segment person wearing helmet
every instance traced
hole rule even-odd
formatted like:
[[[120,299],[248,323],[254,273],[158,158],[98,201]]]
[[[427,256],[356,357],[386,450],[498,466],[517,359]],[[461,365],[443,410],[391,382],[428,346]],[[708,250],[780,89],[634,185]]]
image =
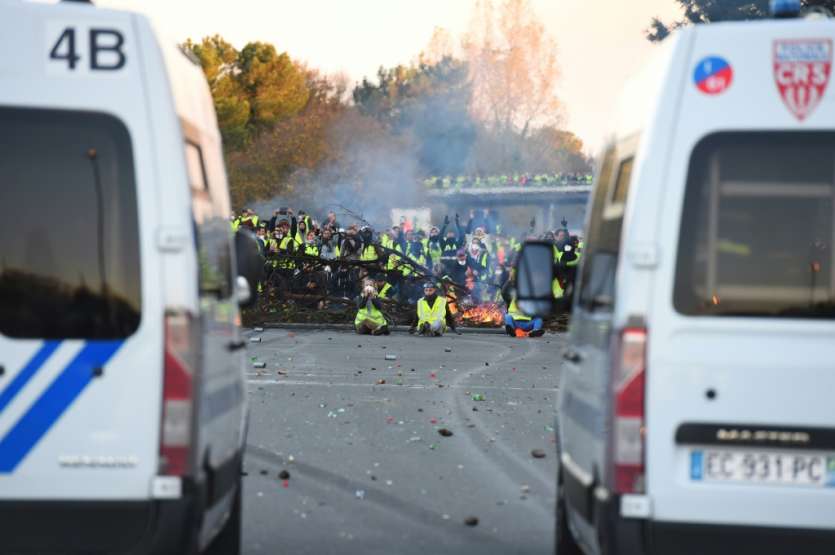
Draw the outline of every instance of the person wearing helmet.
[[[418,300],[417,307],[417,313],[409,332],[414,334],[417,330],[421,335],[440,337],[446,330],[446,298],[438,294],[438,290],[437,285],[433,282],[426,282],[423,286],[424,296]]]

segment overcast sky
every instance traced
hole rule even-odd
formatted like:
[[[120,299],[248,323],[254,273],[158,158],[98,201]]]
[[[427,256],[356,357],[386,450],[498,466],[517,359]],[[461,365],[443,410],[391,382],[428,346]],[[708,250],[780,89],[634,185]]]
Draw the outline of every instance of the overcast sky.
[[[427,44],[435,27],[444,27],[457,36],[467,30],[473,0],[97,0],[97,4],[124,7],[146,12],[177,41],[219,33],[238,47],[252,40],[267,41],[294,57],[328,73],[345,72],[356,82],[364,76],[373,76],[380,65],[387,67],[411,61]],[[536,11],[557,42],[562,73],[559,97],[564,107],[565,127],[581,136],[590,151],[595,152],[605,134],[609,111],[625,79],[646,61],[654,48],[642,35],[653,15],[672,20],[679,13],[674,0],[532,0]]]

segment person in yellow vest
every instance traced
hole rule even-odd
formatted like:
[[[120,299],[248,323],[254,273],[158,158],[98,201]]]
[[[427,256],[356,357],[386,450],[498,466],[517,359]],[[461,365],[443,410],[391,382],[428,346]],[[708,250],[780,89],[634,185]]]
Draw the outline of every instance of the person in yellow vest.
[[[544,335],[543,322],[542,318],[538,317],[532,317],[522,312],[519,308],[516,301],[515,286],[516,288],[515,272],[511,272],[511,277],[503,287],[501,291],[501,295],[507,307],[507,311],[504,316],[505,330],[508,335],[512,337],[540,337]],[[558,285],[558,280],[554,279],[554,283]]]
[[[409,331],[411,333],[418,331],[421,335],[441,337],[446,330],[446,298],[438,294],[438,290],[436,284],[432,282],[428,282],[423,285],[424,296],[418,300],[416,317]]]
[[[356,300],[358,310],[354,324],[357,333],[363,335],[389,335],[390,333],[385,317],[382,311],[382,305],[380,301],[377,297],[377,290],[372,284],[366,283],[361,294]]]
[[[320,253],[320,249],[318,240],[314,231],[308,231],[305,243],[304,244],[304,254],[308,256],[318,257]]]
[[[368,262],[373,261],[377,261],[380,257],[376,246],[373,242],[373,230],[368,227],[363,227],[360,231],[360,236],[362,240],[362,246],[359,260]]]

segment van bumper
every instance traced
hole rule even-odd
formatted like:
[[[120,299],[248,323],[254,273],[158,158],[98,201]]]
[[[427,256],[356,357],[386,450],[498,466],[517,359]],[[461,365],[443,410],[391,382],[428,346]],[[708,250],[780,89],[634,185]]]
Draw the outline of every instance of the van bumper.
[[[0,554],[45,554],[156,554],[189,553],[197,535],[200,511],[196,495],[186,495],[178,500],[106,502],[102,501],[0,501]]]
[[[835,550],[835,530],[784,528],[713,524],[692,524],[625,518],[620,516],[620,500],[618,496],[613,496],[606,501],[596,503],[598,541],[603,555],[667,555],[673,553],[677,555],[738,555],[742,553],[755,553],[759,555],[831,555]]]

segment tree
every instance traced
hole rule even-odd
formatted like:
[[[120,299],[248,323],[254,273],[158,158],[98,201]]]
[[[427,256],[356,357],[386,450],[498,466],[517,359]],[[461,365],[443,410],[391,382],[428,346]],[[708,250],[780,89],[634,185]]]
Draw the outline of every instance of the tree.
[[[251,108],[250,121],[254,127],[269,127],[281,119],[298,114],[307,103],[309,92],[303,68],[292,61],[286,53],[278,54],[274,46],[260,42],[246,44],[239,54],[237,67],[239,71],[236,76],[250,103]]]
[[[221,132],[225,147],[234,149],[242,146],[247,140],[249,133],[248,129],[251,107],[236,77],[238,57],[238,52],[234,47],[218,35],[202,39],[201,43],[194,43],[190,38],[182,45],[184,49],[193,53],[199,61],[208,82],[213,99]]]
[[[362,114],[375,118],[397,135],[409,135],[416,145],[419,166],[426,175],[454,174],[464,172],[474,138],[475,127],[470,114],[471,91],[466,63],[447,56],[433,64],[425,62],[388,69],[379,68],[376,84],[366,79],[354,89],[353,98],[356,106]]]
[[[560,74],[557,62],[556,44],[534,12],[529,0],[504,0],[497,12],[491,0],[478,0],[468,34],[465,38],[464,45],[473,88],[472,111],[477,118],[501,135],[516,132],[525,138],[534,126],[556,124],[560,115],[560,104],[555,93]]]
[[[681,7],[683,11],[683,16],[681,20],[668,24],[657,18],[653,18],[646,33],[648,40],[655,42],[661,41],[669,35],[671,31],[690,24],[697,24],[724,21],[748,20],[764,18],[770,16],[769,0],[675,0]],[[804,8],[817,7],[822,7],[827,9],[831,12],[835,11],[835,0],[800,0]]]
[[[304,67],[291,60],[286,53],[278,54],[274,46],[259,42],[248,43],[240,52],[221,37],[216,35],[204,39],[198,44],[188,39],[182,46],[193,53],[200,62],[210,87],[218,117],[218,122],[227,150],[237,150],[243,148],[257,133],[269,128],[280,120],[298,114],[307,103],[309,94]]]

